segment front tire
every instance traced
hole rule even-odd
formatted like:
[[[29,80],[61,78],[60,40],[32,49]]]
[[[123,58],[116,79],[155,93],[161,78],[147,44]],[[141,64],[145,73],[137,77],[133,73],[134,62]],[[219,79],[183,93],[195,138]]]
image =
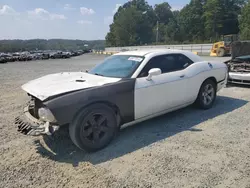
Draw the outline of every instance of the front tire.
[[[213,105],[216,98],[216,85],[214,81],[210,79],[208,79],[203,83],[201,87],[197,98],[196,101],[197,106],[202,109],[210,109]]]
[[[224,57],[226,54],[226,52],[224,48],[220,48],[216,50],[218,51],[216,53],[218,57]]]
[[[70,124],[69,128],[69,132],[71,139],[76,146],[83,150],[92,152],[103,149],[105,147],[111,142],[116,135],[118,130],[117,121],[116,115],[113,109],[108,106],[104,104],[94,104],[81,111],[74,119],[72,123]]]

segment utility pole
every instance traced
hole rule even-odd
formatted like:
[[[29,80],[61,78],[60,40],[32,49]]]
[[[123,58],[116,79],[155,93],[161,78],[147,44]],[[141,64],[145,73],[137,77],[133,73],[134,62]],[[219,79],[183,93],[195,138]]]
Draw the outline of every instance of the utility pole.
[[[156,31],[157,29],[156,38],[156,43],[158,43],[159,31],[159,21],[157,19],[157,26]]]

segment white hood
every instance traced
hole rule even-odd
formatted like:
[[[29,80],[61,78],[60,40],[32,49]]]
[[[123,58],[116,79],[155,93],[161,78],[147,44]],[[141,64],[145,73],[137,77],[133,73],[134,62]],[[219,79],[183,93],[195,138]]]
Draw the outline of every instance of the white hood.
[[[37,79],[31,81],[23,85],[22,88],[23,90],[32,95],[43,101],[49,97],[60,94],[81,89],[87,88],[104,85],[104,84],[117,82],[122,79],[118,78],[116,78],[104,77],[90,74],[83,72],[62,72],[64,73],[59,73],[47,75]]]

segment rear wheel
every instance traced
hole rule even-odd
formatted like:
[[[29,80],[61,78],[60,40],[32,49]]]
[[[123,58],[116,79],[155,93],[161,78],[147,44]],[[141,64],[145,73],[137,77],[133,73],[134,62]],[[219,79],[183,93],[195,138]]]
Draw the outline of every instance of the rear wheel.
[[[196,103],[197,104],[199,108],[206,109],[210,109],[213,105],[214,102],[216,98],[216,85],[214,81],[210,79],[208,79],[203,83],[201,87],[197,98]]]
[[[224,48],[220,48],[216,50],[218,51],[216,53],[218,57],[222,57],[226,55],[225,53],[226,53]]]
[[[70,136],[74,144],[83,150],[92,151],[96,151],[101,149],[105,147],[112,141],[116,134],[118,130],[116,115],[112,108],[106,105],[102,104],[95,104],[88,107],[79,113],[73,121],[69,127]]]

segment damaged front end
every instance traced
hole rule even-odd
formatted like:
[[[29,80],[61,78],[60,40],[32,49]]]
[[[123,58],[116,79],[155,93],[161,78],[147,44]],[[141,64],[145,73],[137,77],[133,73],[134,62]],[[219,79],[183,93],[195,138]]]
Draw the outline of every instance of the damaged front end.
[[[228,63],[229,72],[247,73],[250,73],[250,56],[245,58],[243,57],[237,58],[229,62]]]
[[[238,57],[234,59],[227,62],[228,70],[229,74],[228,81],[230,83],[249,84],[250,84],[250,55],[248,56],[244,56]]]
[[[228,83],[245,84],[249,85],[250,83],[250,41],[235,41],[237,42],[233,42],[231,46],[232,48],[231,60],[224,62],[227,64],[228,68],[229,75],[228,76]]]
[[[31,95],[31,99],[27,106],[24,109],[23,113],[19,116],[15,118],[15,125],[16,125],[19,132],[25,135],[35,136],[44,135],[44,134],[48,135],[52,135],[53,133],[59,129],[59,125],[57,124],[55,119],[53,115],[43,104],[40,100],[32,96]],[[47,109],[47,113],[46,115],[46,111]]]

